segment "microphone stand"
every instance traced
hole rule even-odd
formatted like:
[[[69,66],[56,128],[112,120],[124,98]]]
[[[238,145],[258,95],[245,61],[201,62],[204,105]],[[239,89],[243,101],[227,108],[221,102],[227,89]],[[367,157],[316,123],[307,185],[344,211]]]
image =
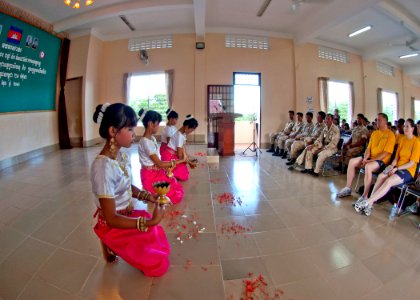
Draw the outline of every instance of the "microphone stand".
[[[261,153],[263,153],[262,152],[258,146],[255,141],[256,139],[256,131],[258,131],[257,126],[258,128],[258,125],[255,120],[252,121],[253,125],[253,141],[243,152],[244,155],[246,151],[249,150],[257,154],[255,155],[258,156],[258,152]]]

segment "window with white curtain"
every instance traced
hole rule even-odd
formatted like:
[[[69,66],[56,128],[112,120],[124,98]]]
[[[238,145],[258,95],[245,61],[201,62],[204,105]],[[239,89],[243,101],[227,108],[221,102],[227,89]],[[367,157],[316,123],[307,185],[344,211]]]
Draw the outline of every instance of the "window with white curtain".
[[[393,121],[398,119],[398,100],[397,93],[393,92],[386,91],[382,91],[382,112],[388,115],[388,121],[392,122],[393,124]]]
[[[346,119],[347,123],[351,124],[352,116],[352,103],[351,86],[349,82],[342,82],[338,81],[328,80],[327,85],[328,83],[328,100],[327,107],[328,113],[333,114],[335,108],[339,110],[340,117]]]
[[[159,112],[162,116],[162,122],[166,122],[166,111],[168,108],[168,100],[166,86],[166,78],[164,72],[160,72],[158,73],[134,74],[130,76],[127,94],[128,98],[128,105],[132,107],[137,113],[142,108]]]
[[[415,99],[414,102],[414,112],[415,122],[420,121],[420,99]]]

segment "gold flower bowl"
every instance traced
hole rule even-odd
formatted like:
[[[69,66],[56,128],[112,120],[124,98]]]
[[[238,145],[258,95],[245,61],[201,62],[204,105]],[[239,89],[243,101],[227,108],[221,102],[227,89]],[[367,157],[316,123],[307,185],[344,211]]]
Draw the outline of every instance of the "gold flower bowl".
[[[153,187],[155,192],[158,196],[157,201],[159,205],[172,205],[172,203],[169,197],[166,196],[170,189],[170,183],[168,182],[157,182],[153,184]]]
[[[194,159],[189,160],[189,165],[191,169],[195,169],[196,168],[198,164],[198,160],[194,158]]]

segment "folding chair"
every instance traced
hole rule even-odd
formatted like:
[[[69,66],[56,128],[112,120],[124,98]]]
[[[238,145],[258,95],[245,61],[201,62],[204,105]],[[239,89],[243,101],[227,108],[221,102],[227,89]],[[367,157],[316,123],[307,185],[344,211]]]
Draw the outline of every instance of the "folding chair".
[[[321,173],[324,177],[341,175],[342,173],[338,171],[334,170],[334,166],[338,166],[339,156],[340,156],[338,152],[327,158],[324,162]],[[341,138],[340,139],[337,145],[337,150],[341,150],[344,140],[345,139]],[[328,173],[327,170],[331,170]]]
[[[402,190],[401,191],[398,201],[397,206],[398,207],[397,216],[400,216],[404,214],[404,211],[402,214],[401,212],[406,196],[411,195],[409,194],[416,196],[416,197],[420,197],[420,190],[419,188],[415,186],[415,180],[412,181],[398,186],[396,187]],[[416,175],[417,180],[420,180],[420,173],[419,171],[420,163],[418,163],[416,168],[416,172],[417,176]]]
[[[363,168],[361,168],[358,175],[356,182],[355,189],[354,187],[354,192],[358,193],[358,187],[359,181],[361,174],[365,174],[365,169]],[[372,173],[373,179],[377,178],[377,177],[383,170],[383,168],[381,168],[376,172]]]
[[[365,174],[365,169],[363,168],[361,168],[358,175],[355,188],[354,191],[357,192],[358,190],[358,185],[360,177],[361,174]],[[398,146],[399,145],[395,145],[394,148],[393,152],[391,156],[390,162],[392,162],[394,160]],[[385,166],[381,168],[378,171],[373,173],[373,178],[375,178],[387,167]]]

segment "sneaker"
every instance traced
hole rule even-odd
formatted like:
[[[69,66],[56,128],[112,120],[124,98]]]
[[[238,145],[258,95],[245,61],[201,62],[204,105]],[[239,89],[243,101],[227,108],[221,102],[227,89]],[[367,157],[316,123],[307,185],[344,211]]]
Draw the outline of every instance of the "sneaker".
[[[370,216],[371,215],[373,211],[373,207],[368,205],[368,206],[363,209],[363,214],[367,216]]]
[[[354,207],[357,203],[359,203],[364,200],[367,200],[367,198],[362,196],[360,196],[357,200],[352,202],[352,206]]]
[[[351,188],[347,187],[344,187],[338,194],[337,192],[337,197],[340,198],[350,196],[352,192]]]
[[[367,200],[363,200],[359,201],[359,200],[355,203],[354,207],[355,211],[359,213],[363,211],[369,206]]]

